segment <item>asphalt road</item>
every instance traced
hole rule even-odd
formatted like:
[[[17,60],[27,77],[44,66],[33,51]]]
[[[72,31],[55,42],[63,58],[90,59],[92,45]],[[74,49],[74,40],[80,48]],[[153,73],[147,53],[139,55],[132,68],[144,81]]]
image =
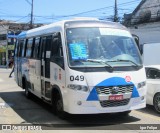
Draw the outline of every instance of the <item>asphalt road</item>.
[[[68,119],[66,120],[62,120],[60,119],[51,112],[51,108],[50,106],[34,96],[30,99],[27,99],[24,94],[24,92],[21,88],[17,86],[14,80],[14,77],[10,78],[8,77],[11,70],[12,69],[5,69],[0,68],[0,124],[4,125],[9,124],[24,124],[22,125],[30,124],[34,125],[38,124],[38,126],[41,125],[43,129],[51,129],[46,132],[53,130],[57,132],[58,133],[63,130],[67,132],[67,131],[70,132],[74,130],[81,132],[81,130],[84,130],[88,132],[92,131],[99,132],[100,129],[102,133],[110,130],[110,132],[122,132],[120,131],[124,130],[127,132],[153,132],[152,128],[153,129],[156,129],[156,127],[160,128],[160,115],[155,112],[152,106],[147,106],[146,108],[132,111],[129,116],[124,117],[117,114],[112,114],[90,115],[70,115]],[[146,128],[148,130],[140,130]]]

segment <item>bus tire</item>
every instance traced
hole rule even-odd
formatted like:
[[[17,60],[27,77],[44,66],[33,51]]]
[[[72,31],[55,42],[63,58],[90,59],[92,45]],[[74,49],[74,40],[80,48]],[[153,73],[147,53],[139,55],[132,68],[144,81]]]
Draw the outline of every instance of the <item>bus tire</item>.
[[[120,112],[120,114],[123,118],[123,116],[128,116],[129,114],[130,112],[131,114],[131,110],[128,111]]]
[[[31,97],[31,93],[28,88],[28,83],[25,79],[25,89],[24,87],[25,91],[25,96],[29,99]]]
[[[64,110],[63,101],[61,96],[57,91],[57,93],[53,95],[52,103],[52,107],[53,113],[57,115],[59,118],[64,119],[67,117],[67,114]]]
[[[26,85],[26,81],[24,77],[22,79],[22,89],[25,89]]]

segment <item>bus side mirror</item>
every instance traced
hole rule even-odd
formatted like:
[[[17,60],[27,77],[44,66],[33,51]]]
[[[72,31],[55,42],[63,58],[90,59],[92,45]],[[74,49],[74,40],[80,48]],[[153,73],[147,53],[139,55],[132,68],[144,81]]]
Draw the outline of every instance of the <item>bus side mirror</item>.
[[[138,47],[139,47],[139,40],[136,38],[134,38],[135,41]]]
[[[134,39],[141,54],[142,54],[142,50],[139,43],[139,37],[136,35],[132,34],[132,36]]]

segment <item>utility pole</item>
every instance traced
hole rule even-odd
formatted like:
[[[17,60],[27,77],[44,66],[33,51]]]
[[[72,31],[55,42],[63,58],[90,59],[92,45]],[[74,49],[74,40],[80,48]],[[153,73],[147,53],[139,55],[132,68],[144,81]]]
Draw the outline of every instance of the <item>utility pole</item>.
[[[33,0],[32,0],[31,7],[31,16],[30,27],[32,30],[33,26]]]
[[[118,0],[115,0],[114,15],[114,17],[113,21],[115,22],[119,22],[118,14],[117,1]]]

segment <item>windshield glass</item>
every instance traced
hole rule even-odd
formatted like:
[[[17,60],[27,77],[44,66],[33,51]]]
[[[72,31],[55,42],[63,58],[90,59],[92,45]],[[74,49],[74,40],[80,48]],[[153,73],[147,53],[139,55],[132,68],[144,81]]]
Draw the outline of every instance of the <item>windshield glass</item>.
[[[118,29],[104,28],[68,28],[66,31],[67,44],[69,64],[70,66],[81,67],[94,67],[101,66],[99,67],[106,66],[118,67],[121,66],[140,66],[143,64],[142,63],[138,49],[131,35],[128,31]]]

